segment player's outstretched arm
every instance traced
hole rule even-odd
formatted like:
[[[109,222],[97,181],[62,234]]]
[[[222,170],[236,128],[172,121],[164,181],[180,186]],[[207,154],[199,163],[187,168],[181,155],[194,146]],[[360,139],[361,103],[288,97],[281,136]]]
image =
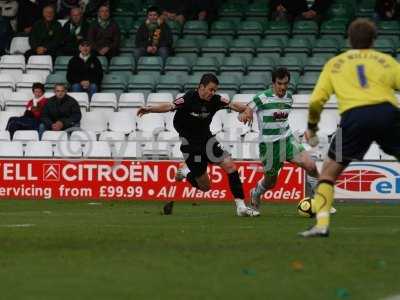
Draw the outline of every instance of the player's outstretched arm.
[[[163,113],[171,111],[175,109],[175,105],[172,103],[163,103],[165,104],[153,105],[155,106],[150,105],[141,107],[136,114],[140,117],[145,114],[150,113]]]
[[[245,111],[247,107],[247,105],[239,102],[233,102],[233,101],[229,103],[229,108],[237,112],[241,113]]]
[[[239,114],[238,118],[240,122],[243,122],[245,124],[251,124],[253,121],[253,111],[249,106],[245,106],[245,110]]]

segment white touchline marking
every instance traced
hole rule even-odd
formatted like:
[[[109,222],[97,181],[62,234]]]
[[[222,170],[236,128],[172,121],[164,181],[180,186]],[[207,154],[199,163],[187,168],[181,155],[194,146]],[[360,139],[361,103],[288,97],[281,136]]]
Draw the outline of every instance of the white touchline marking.
[[[102,203],[100,202],[89,202],[88,205],[102,205]]]
[[[31,227],[36,225],[34,224],[3,224],[5,225],[0,225],[0,227],[6,227],[10,228],[17,227]]]

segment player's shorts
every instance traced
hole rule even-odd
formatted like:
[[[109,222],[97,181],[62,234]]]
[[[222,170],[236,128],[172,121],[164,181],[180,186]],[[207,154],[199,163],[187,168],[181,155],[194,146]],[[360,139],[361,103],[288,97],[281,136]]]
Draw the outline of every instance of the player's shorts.
[[[305,150],[302,144],[297,141],[292,134],[286,138],[275,142],[270,143],[264,142],[259,144],[260,159],[263,164],[264,168],[264,172],[265,176],[272,177],[277,176],[285,161],[291,161],[297,155]]]
[[[225,160],[225,158],[230,157],[230,152],[225,151],[221,143],[217,140],[215,136],[210,136],[208,139],[202,142],[198,141],[189,141],[182,138],[182,144],[180,148],[183,155],[186,163],[189,169],[196,178],[202,175],[207,171],[207,167],[209,163],[218,164]]]
[[[400,110],[388,102],[380,104],[360,107],[351,109],[342,114],[339,128],[338,128],[329,148],[328,157],[345,166],[353,160],[362,160],[365,154],[368,150],[372,142],[376,141],[383,151],[400,159]]]

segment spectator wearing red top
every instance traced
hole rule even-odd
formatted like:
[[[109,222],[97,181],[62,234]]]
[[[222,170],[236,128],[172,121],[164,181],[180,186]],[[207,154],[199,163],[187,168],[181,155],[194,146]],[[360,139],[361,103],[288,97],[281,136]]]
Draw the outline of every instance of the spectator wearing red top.
[[[42,113],[44,108],[47,103],[47,100],[44,95],[45,91],[44,85],[40,83],[34,83],[32,87],[33,94],[33,98],[26,103],[26,109],[23,116],[17,117],[11,117],[9,120],[6,128],[10,133],[11,139],[17,130],[38,130]]]

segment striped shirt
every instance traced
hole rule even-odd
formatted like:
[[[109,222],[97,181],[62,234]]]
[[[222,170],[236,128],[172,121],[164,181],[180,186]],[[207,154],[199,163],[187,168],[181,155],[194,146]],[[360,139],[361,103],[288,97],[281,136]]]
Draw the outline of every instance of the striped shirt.
[[[288,91],[284,97],[280,98],[274,94],[271,88],[256,95],[251,102],[247,105],[256,112],[259,126],[260,133],[259,138],[260,142],[274,142],[286,138],[291,135],[291,131],[289,127],[288,116],[292,108],[293,101],[292,96]]]

